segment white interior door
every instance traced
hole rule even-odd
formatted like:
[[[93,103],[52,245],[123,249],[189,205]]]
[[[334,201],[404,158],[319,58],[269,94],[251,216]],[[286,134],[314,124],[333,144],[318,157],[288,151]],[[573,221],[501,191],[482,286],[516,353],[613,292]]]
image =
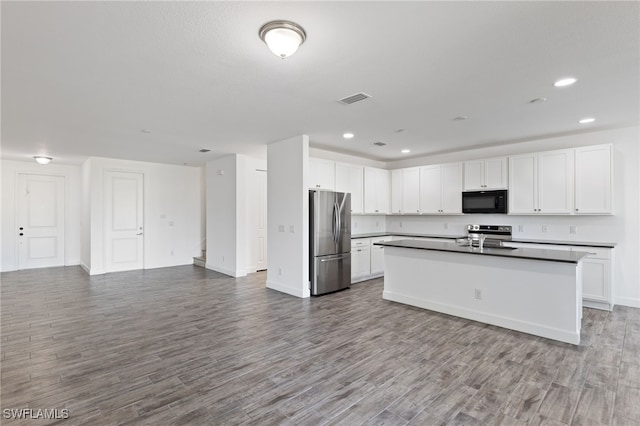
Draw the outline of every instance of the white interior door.
[[[18,269],[26,269],[44,267],[64,266],[64,224],[65,178],[60,176],[52,176],[29,174],[19,174],[17,196]]]
[[[143,174],[134,172],[108,171],[105,174],[105,236],[106,272],[111,272],[142,269],[144,249],[143,242]]]
[[[257,216],[256,240],[257,260],[257,270],[265,270],[267,267],[267,172],[263,170],[256,170],[257,188],[258,192],[257,197],[258,199],[256,212]]]

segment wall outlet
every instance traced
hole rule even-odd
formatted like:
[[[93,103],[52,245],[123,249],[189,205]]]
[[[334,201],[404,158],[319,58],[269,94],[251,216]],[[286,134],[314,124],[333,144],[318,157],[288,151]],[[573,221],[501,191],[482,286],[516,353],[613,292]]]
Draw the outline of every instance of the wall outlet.
[[[403,226],[403,222],[399,222],[399,227],[402,228]]]
[[[548,230],[548,229],[547,225],[542,225],[541,228],[542,233],[546,233]]]
[[[295,233],[295,229],[294,225],[290,225],[289,228],[289,232],[291,233]]]
[[[480,289],[475,289],[475,299],[481,300],[482,298],[482,294]]]
[[[524,225],[518,225],[518,232],[524,232]]]
[[[222,261],[224,264],[225,258],[225,256],[222,256]]]
[[[448,223],[444,223],[443,226],[443,227],[446,231],[448,228]]]
[[[570,234],[577,234],[577,226],[575,225],[571,225],[569,230]]]
[[[282,276],[283,272],[282,268],[280,266],[278,269],[278,275],[281,276]]]
[[[353,221],[353,223],[352,224],[354,229],[357,229],[358,227],[358,223],[357,221]]]
[[[376,220],[376,225],[375,225],[377,229],[379,226],[379,222],[380,221]]]
[[[170,253],[171,256],[174,256],[174,250],[171,250]]]

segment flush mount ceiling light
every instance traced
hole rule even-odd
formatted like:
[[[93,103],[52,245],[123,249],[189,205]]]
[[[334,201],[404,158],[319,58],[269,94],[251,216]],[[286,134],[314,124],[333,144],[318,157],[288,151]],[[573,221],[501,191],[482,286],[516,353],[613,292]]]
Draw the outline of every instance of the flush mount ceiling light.
[[[535,98],[529,101],[530,104],[534,104],[546,102],[549,99],[545,97],[538,97],[540,98]]]
[[[282,20],[278,20],[269,22],[263,25],[259,32],[259,36],[267,45],[272,52],[283,59],[288,57],[295,53],[300,45],[306,40],[306,33],[302,27],[294,22]]]
[[[584,118],[578,121],[580,122],[577,123],[582,124],[586,124],[591,123],[595,121],[595,118],[589,117],[588,118]]]
[[[556,81],[554,84],[555,87],[564,87],[569,86],[575,83],[576,83],[577,79],[572,77],[568,77]]]
[[[51,157],[37,156],[32,157],[34,158],[36,162],[42,165],[46,165],[50,163],[52,159]]]
[[[468,119],[468,116],[462,115],[460,116],[455,117],[454,116],[453,121],[463,121]]]
[[[411,152],[410,149],[403,149],[402,148],[401,153],[406,154]]]
[[[352,139],[354,136],[354,134],[350,132],[348,132],[343,134],[343,138],[348,139]]]

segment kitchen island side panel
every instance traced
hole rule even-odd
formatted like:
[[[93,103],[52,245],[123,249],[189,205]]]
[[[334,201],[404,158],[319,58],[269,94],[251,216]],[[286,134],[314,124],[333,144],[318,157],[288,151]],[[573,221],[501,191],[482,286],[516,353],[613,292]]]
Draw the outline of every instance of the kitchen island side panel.
[[[494,256],[481,256],[459,253],[391,247],[385,247],[384,299],[406,304],[569,343],[579,344],[582,312],[581,277],[581,263],[570,263],[507,258]]]

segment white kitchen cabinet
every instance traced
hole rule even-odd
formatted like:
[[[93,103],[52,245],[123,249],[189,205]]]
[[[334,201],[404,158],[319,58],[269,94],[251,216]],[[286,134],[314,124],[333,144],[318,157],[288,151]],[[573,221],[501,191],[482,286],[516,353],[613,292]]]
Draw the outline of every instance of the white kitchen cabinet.
[[[499,158],[484,159],[464,162],[464,184],[463,186],[465,191],[507,189],[507,157],[497,157]]]
[[[351,213],[357,214],[361,214],[364,212],[363,205],[363,190],[364,186],[363,179],[363,167],[355,165],[340,163],[335,163],[335,190],[339,192],[351,193]]]
[[[335,190],[335,162],[333,161],[316,158],[309,158],[309,188],[314,189]]]
[[[612,214],[612,148],[610,144],[575,148],[575,214]]]
[[[509,214],[572,214],[573,206],[574,164],[574,153],[572,149],[526,154],[509,157]]]
[[[448,164],[425,166],[420,168],[420,211],[424,214],[458,214],[462,213],[462,163],[448,163]]]
[[[420,214],[420,167],[413,167],[411,168],[399,169],[391,171],[391,210],[393,214]]]
[[[351,255],[351,281],[352,283],[360,281],[369,277],[370,273],[371,260],[370,257],[370,239],[364,238],[359,238],[361,239],[352,240]]]
[[[402,213],[403,177],[403,169],[397,169],[390,172],[391,188],[391,214],[398,214]]]
[[[371,240],[370,257],[371,255],[370,268],[370,274],[373,276],[378,276],[383,275],[384,271],[384,247],[380,246],[376,246],[375,243],[382,242],[391,241],[391,237],[385,236],[387,237],[380,237],[372,238]]]
[[[403,169],[402,182],[402,214],[416,214],[420,213],[420,167],[409,168]]]
[[[576,246],[512,242],[507,242],[506,246],[522,248],[531,248],[551,250],[561,250],[587,252],[591,254],[582,260],[582,275],[583,287],[582,292],[583,302],[583,306],[593,308],[607,310],[612,310],[614,306],[613,295],[613,271],[611,266],[613,259],[613,249],[611,248],[580,246]]]
[[[390,190],[389,171],[383,169],[368,167],[364,167],[364,212],[374,214],[386,214],[390,213]]]

